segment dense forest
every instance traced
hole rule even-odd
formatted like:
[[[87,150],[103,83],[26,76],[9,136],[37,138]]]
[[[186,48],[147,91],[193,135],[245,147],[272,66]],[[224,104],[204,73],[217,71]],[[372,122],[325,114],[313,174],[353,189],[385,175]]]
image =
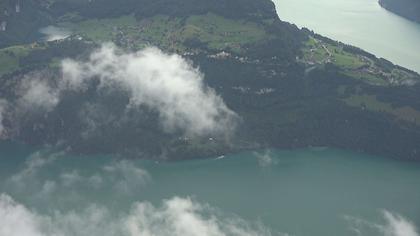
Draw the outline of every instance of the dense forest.
[[[0,2],[0,24],[4,24],[4,30],[0,30],[0,47],[3,47],[14,44],[26,43],[34,41],[40,36],[39,28],[63,20],[79,21],[84,19],[101,18],[111,18],[134,13],[137,19],[144,18],[160,14],[170,16],[185,17],[191,15],[212,12],[228,18],[245,18],[260,21],[266,19],[277,18],[274,5],[271,1],[231,0],[216,0],[212,1],[198,0],[187,0],[183,1],[173,0],[123,0],[119,1],[107,0],[97,0],[93,1],[81,0],[54,0],[50,1],[36,0],[26,0],[22,1],[12,0],[8,0]]]
[[[282,21],[277,17],[273,3],[268,0],[219,0],[215,1],[195,0],[124,0],[124,4],[119,1],[104,0],[90,1],[77,1],[55,0],[46,5],[37,4],[33,9],[33,13],[43,21],[71,26],[75,34],[65,39],[19,45],[29,39],[20,35],[21,30],[12,30],[7,38],[0,32],[1,45],[0,58],[14,63],[0,68],[0,98],[8,98],[12,110],[19,107],[21,88],[20,83],[32,78],[40,80],[52,87],[59,86],[62,75],[59,62],[66,57],[85,62],[91,53],[105,41],[110,41],[127,51],[140,49],[151,44],[167,52],[180,54],[203,73],[205,85],[215,90],[227,105],[240,119],[237,129],[231,136],[206,135],[198,137],[190,137],[180,132],[163,132],[158,121],[159,113],[144,106],[128,110],[124,109],[130,104],[130,96],[118,86],[102,92],[98,78],[92,80],[85,89],[76,91],[65,91],[53,110],[32,109],[31,113],[13,112],[5,114],[3,123],[8,139],[23,141],[35,145],[48,145],[79,153],[115,153],[138,157],[180,159],[215,156],[250,149],[275,147],[282,148],[295,148],[315,146],[328,146],[411,160],[420,158],[420,96],[419,75],[357,48],[339,43]],[[80,119],[81,114],[95,112],[88,122]],[[27,20],[18,15],[14,24],[18,25]],[[38,3],[34,0],[28,0],[22,3]]]

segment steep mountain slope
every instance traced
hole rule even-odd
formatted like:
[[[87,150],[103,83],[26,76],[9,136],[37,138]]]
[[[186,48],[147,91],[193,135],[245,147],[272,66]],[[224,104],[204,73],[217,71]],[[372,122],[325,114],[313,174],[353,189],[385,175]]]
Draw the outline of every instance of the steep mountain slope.
[[[81,153],[122,153],[134,156],[177,159],[213,156],[240,150],[270,147],[291,148],[314,146],[328,146],[362,151],[406,159],[420,159],[419,145],[420,139],[420,78],[418,74],[376,57],[357,48],[342,44],[279,20],[270,0],[219,0],[215,1],[193,0],[124,0],[68,1],[49,1],[49,5],[38,5],[41,12],[47,14],[50,23],[73,32],[71,37],[65,39],[11,46],[0,49],[0,97],[7,101],[0,102],[3,138],[20,140],[37,145],[52,145]],[[143,59],[148,55],[162,63],[151,76],[178,63],[185,73],[201,78],[204,84],[195,87],[202,89],[188,100],[178,96],[182,90],[172,90],[180,84],[165,87],[166,81],[151,90],[144,90],[150,83],[139,86],[126,78],[136,77],[144,72],[140,69],[133,75],[127,73],[125,59],[130,58],[140,62],[133,68],[146,68]],[[210,98],[200,105],[220,104],[213,114],[209,108],[199,113],[190,103],[203,95]],[[200,128],[191,120],[203,122],[212,129],[197,136],[191,127]],[[83,89],[74,89],[72,78],[84,78]],[[173,113],[162,112],[161,105],[172,111],[175,100],[183,104]],[[143,95],[152,100],[138,105],[133,94]],[[107,44],[98,51],[101,43],[113,42],[120,48],[115,51]],[[65,73],[61,60],[65,58],[72,58],[64,63],[73,73]],[[167,52],[181,54],[184,59],[168,56]],[[160,47],[165,53],[154,50],[150,51],[150,46]],[[226,107],[213,95],[213,89]],[[235,124],[226,121],[226,117],[233,118]],[[97,71],[109,71],[105,76]],[[220,124],[225,124],[224,129],[218,130]],[[206,124],[208,115],[213,118]],[[33,98],[47,97],[43,100]],[[174,63],[165,64],[168,60]]]
[[[46,8],[42,3],[46,1],[28,0],[6,0],[4,1],[0,1],[0,47],[4,47],[9,45],[27,43],[35,40],[40,37],[39,28],[49,24],[52,20]]]
[[[420,22],[420,1],[418,0],[380,0],[379,2],[381,6],[388,10],[393,12],[404,17],[417,22]]]
[[[227,1],[221,0],[210,1],[196,0],[187,0],[183,1],[171,0],[123,0],[119,1],[105,0],[77,0],[73,1],[65,0],[8,0],[0,2],[0,47],[20,43],[33,41],[40,36],[38,29],[56,21],[69,20],[76,21],[85,19],[100,18],[111,18],[129,14],[134,14],[137,19],[150,17],[159,14],[166,15],[172,17],[183,17],[196,14],[198,15],[210,12],[229,18],[246,18],[256,20],[262,20],[265,18],[275,18],[276,14],[273,5],[270,1],[266,1],[256,2],[248,0],[231,0]]]

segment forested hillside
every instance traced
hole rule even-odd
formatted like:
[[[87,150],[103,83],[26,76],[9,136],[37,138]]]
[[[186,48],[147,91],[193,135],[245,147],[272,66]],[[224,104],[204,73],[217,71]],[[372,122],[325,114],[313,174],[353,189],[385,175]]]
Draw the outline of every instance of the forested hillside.
[[[250,149],[271,147],[296,148],[315,146],[329,146],[406,159],[420,159],[420,75],[354,47],[337,42],[281,21],[277,17],[273,3],[268,0],[130,0],[116,1],[110,0],[80,1],[58,0],[45,2],[28,0],[22,2],[21,10],[4,18],[9,22],[7,29],[0,34],[0,113],[2,138],[21,141],[35,145],[48,145],[79,153],[123,153],[137,157],[179,159],[213,156]],[[139,85],[137,80],[127,80],[143,73],[140,69],[134,75],[130,72],[145,65],[155,67],[151,77],[162,74],[161,69],[171,69],[178,64],[182,70],[179,74],[192,75],[204,84],[195,85],[201,92],[192,94],[187,100],[177,97],[183,90],[172,91],[185,81],[167,86],[167,81],[161,81],[160,86],[153,86],[159,96],[145,89],[151,84]],[[49,24],[71,31],[69,37],[46,42],[37,36],[39,28]],[[210,104],[218,105],[214,111],[210,108],[200,112],[183,108],[191,101],[204,97],[211,97]],[[181,111],[172,112],[173,102],[179,101]],[[191,117],[200,122],[205,124],[204,128],[191,122]],[[144,59],[149,54],[155,63],[145,63]],[[141,64],[127,68],[131,59]],[[148,98],[152,102],[137,104],[139,100]],[[22,29],[28,20],[35,25]],[[163,112],[156,107],[163,105],[167,108]],[[30,8],[25,8],[25,4],[36,4]],[[209,122],[203,114],[213,117]],[[113,73],[103,75],[97,71]],[[203,106],[209,103],[198,103]]]
[[[96,0],[92,1],[82,0],[68,1],[70,0],[53,0],[49,1],[39,0],[6,0],[0,2],[0,25],[2,25],[0,32],[0,47],[14,44],[34,41],[39,35],[39,29],[47,25],[62,21],[71,21],[76,22],[82,20],[95,18],[99,19],[104,18],[111,18],[129,14],[134,14],[137,19],[145,18],[160,14],[172,17],[184,17],[196,14],[204,14],[211,12],[229,18],[244,18],[260,21],[275,18],[276,14],[273,3],[269,1],[231,0],[216,0],[212,1],[196,0],[187,0],[183,1],[169,0],[123,0],[119,1],[107,0]]]
[[[386,8],[386,9],[404,17],[417,22],[420,22],[420,1],[418,0],[381,0],[379,1],[382,7]]]

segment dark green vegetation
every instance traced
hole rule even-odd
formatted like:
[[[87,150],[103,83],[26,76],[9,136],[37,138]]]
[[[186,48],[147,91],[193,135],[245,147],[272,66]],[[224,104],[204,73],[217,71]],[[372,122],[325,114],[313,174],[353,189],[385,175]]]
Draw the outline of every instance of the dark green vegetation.
[[[107,119],[114,114],[122,114],[128,99],[127,95],[117,92],[92,96],[93,88],[82,92],[67,94],[54,111],[46,115],[40,112],[20,120],[21,128],[8,131],[11,138],[38,145],[58,143],[76,152],[91,153],[124,153],[143,156],[166,156],[173,159],[213,156],[240,150],[269,147],[292,148],[315,146],[327,146],[356,150],[406,159],[420,159],[420,79],[418,74],[376,57],[357,48],[339,43],[280,21],[275,13],[273,4],[267,0],[169,0],[79,1],[51,0],[45,5],[39,4],[34,9],[49,22],[72,31],[73,36],[64,40],[13,45],[28,39],[12,32],[7,38],[0,34],[0,41],[4,47],[0,52],[0,97],[16,98],[15,90],[19,81],[28,76],[48,77],[53,83],[60,78],[58,63],[64,57],[83,58],[102,42],[112,41],[126,50],[137,50],[149,45],[157,46],[168,52],[176,52],[191,60],[205,75],[205,82],[217,91],[229,107],[241,117],[242,121],[234,137],[227,141],[220,137],[186,138],[178,134],[163,133],[156,121],[156,113],[145,110],[127,114],[123,123],[118,119]],[[87,127],[78,122],[78,111],[89,102],[97,104],[101,111],[98,130],[87,139],[81,136]],[[17,118],[6,117],[5,127]]]
[[[40,36],[39,29],[41,26],[48,25],[52,20],[47,11],[46,5],[48,1],[36,0],[2,0],[0,3],[0,47],[31,42],[35,40]]]
[[[409,19],[420,23],[420,1],[418,0],[380,0],[379,2],[382,7],[397,14]]]
[[[275,19],[276,15],[273,5],[270,1],[257,2],[250,0],[215,0],[211,1],[199,0],[186,0],[182,1],[172,0],[124,0],[120,1],[108,0],[97,0],[93,1],[83,0],[6,0],[0,2],[0,23],[6,22],[7,31],[0,31],[0,47],[26,42],[31,42],[39,35],[38,31],[40,27],[62,21],[71,21],[76,22],[89,19],[102,18],[113,18],[132,14],[138,20],[160,15],[185,18],[191,15],[201,15],[210,12],[222,16],[237,19],[261,20],[266,17]]]

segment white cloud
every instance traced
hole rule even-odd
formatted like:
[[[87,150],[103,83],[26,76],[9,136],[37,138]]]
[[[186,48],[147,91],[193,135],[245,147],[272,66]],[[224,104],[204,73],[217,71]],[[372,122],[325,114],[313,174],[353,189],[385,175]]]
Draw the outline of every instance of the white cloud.
[[[50,215],[41,215],[27,208],[23,205],[13,200],[10,196],[4,194],[0,196],[0,236],[70,236],[74,235],[83,236],[112,236],[116,235],[127,236],[258,236],[267,236],[271,235],[270,231],[262,226],[253,227],[242,219],[237,218],[228,218],[218,214],[214,214],[214,210],[206,205],[202,205],[187,198],[181,198],[175,197],[169,200],[164,201],[161,207],[154,207],[151,203],[147,202],[135,203],[130,212],[123,214],[115,214],[107,208],[93,205],[81,211],[55,212]]]
[[[56,211],[54,215],[45,217],[49,219],[44,231],[44,236],[71,236],[75,235],[80,236],[115,236],[117,235],[126,236],[122,234],[120,221],[117,216],[113,216],[111,211],[107,208],[94,205],[90,205],[85,209],[80,211],[60,212]]]
[[[405,218],[397,214],[394,214],[390,212],[384,210],[383,214],[387,224],[382,226],[381,228],[385,235],[386,236],[419,236],[419,235],[414,224]]]
[[[12,176],[6,182],[16,190],[21,191],[26,190],[28,186],[33,186],[37,185],[36,181],[39,181],[38,174],[41,169],[56,160],[62,153],[58,153],[50,154],[40,151],[39,151],[32,154],[26,161],[23,169]]]
[[[42,108],[48,111],[52,110],[59,102],[59,91],[51,87],[48,82],[42,79],[38,78],[39,75],[31,74],[30,76],[26,76],[21,85],[21,96],[19,100],[19,103],[22,108],[29,109],[38,108]]]
[[[39,189],[41,190],[35,194],[34,193],[34,197],[42,201],[47,202],[51,199],[52,194],[56,192],[57,188],[57,185],[55,181],[51,180],[47,180],[41,185],[43,186]]]
[[[93,189],[98,189],[102,187],[104,182],[103,178],[98,174],[96,174],[89,177],[87,182],[90,186],[91,187],[95,188]]]
[[[126,91],[130,96],[130,107],[146,106],[158,112],[161,123],[167,132],[181,130],[190,135],[198,135],[212,133],[225,133],[233,130],[238,117],[224,103],[220,96],[216,95],[215,91],[205,85],[203,81],[203,75],[187,61],[177,55],[168,55],[156,48],[148,48],[135,53],[121,53],[113,44],[104,44],[100,49],[93,53],[88,61],[79,62],[68,59],[62,62],[63,79],[60,83],[61,89],[77,90],[86,88],[86,84],[93,78],[99,78],[101,88],[112,88],[117,87]]]
[[[152,179],[149,173],[134,163],[127,160],[115,161],[106,164],[90,175],[82,175],[78,169],[69,170],[59,162],[64,161],[58,157],[63,153],[51,153],[36,152],[27,159],[22,169],[5,180],[5,186],[8,192],[22,196],[32,196],[28,198],[31,202],[39,204],[49,204],[52,200],[60,198],[64,202],[76,202],[87,196],[77,194],[80,189],[89,189],[92,191],[111,191],[120,197],[133,196],[143,189]],[[47,168],[56,170],[55,172],[47,171]]]
[[[261,227],[258,229],[253,229],[244,221],[237,218],[231,219],[221,218],[213,214],[212,209],[208,206],[199,204],[188,198],[180,198],[176,197],[166,201],[161,208],[156,208],[149,203],[137,203],[134,207],[131,213],[124,222],[129,235],[136,236],[226,236],[244,236],[271,235],[270,231]]]
[[[83,177],[81,176],[77,170],[73,170],[73,171],[62,173],[60,176],[61,181],[62,185],[66,187],[70,187],[82,181],[83,181]]]
[[[72,33],[65,29],[56,27],[54,26],[49,26],[39,30],[40,32],[41,33],[45,35],[45,40],[48,41],[53,41],[57,40],[64,39],[70,36],[70,34]]]
[[[93,205],[79,212],[71,211],[64,213],[57,211],[49,215],[41,215],[34,212],[27,208],[23,205],[15,201],[8,195],[2,194],[0,197],[0,236],[71,236],[75,235],[80,236],[107,236],[122,235],[117,232],[120,228],[117,223],[112,222],[112,218],[108,209],[99,207]]]
[[[40,230],[40,224],[38,217],[30,212],[23,206],[15,202],[10,196],[2,194],[0,197],[0,236],[44,236]]]
[[[266,151],[263,153],[255,152],[254,155],[256,156],[258,163],[259,166],[262,167],[267,167],[278,164],[277,163],[277,160],[273,159],[273,158],[270,151]]]
[[[85,84],[84,83],[87,78],[89,75],[84,74],[84,70],[82,64],[79,62],[69,59],[64,59],[61,63],[61,67],[62,71],[63,79],[60,83],[60,87],[72,90],[82,90],[86,89]]]
[[[228,139],[235,129],[237,124],[240,119],[233,111],[229,109],[220,96],[204,83],[204,75],[188,61],[178,55],[172,54],[167,54],[156,48],[148,48],[134,53],[124,53],[112,44],[104,44],[101,48],[93,52],[87,60],[77,61],[70,59],[62,60],[62,77],[57,78],[48,71],[41,71],[31,72],[24,76],[15,91],[16,99],[9,104],[11,121],[10,133],[19,134],[20,124],[33,121],[27,117],[35,112],[52,112],[66,95],[84,91],[93,84],[99,84],[92,95],[103,96],[113,92],[121,92],[128,96],[128,101],[121,100],[121,109],[112,109],[112,113],[108,111],[108,104],[98,102],[93,98],[91,102],[86,101],[75,111],[79,116],[79,120],[85,129],[81,134],[82,138],[88,139],[95,135],[100,135],[100,128],[105,126],[118,129],[121,122],[125,122],[128,112],[146,109],[155,112],[158,116],[157,122],[163,131],[169,133],[180,133],[187,136],[220,136]],[[0,100],[0,135],[4,134],[3,120],[6,103]],[[31,126],[35,129],[44,128],[46,124],[42,123]],[[132,117],[128,119],[136,119]]]
[[[138,167],[131,162],[124,160],[123,161],[115,162],[110,165],[105,166],[103,169],[105,172],[105,177],[108,178],[112,185],[119,194],[129,194],[133,193],[137,191],[147,183],[150,181],[151,177],[147,171]]]
[[[350,223],[350,229],[357,235],[366,235],[373,234],[369,232],[371,232],[385,236],[419,236],[415,225],[409,220],[398,214],[383,210],[382,215],[385,223],[375,223],[362,219],[350,216],[343,217]]]

